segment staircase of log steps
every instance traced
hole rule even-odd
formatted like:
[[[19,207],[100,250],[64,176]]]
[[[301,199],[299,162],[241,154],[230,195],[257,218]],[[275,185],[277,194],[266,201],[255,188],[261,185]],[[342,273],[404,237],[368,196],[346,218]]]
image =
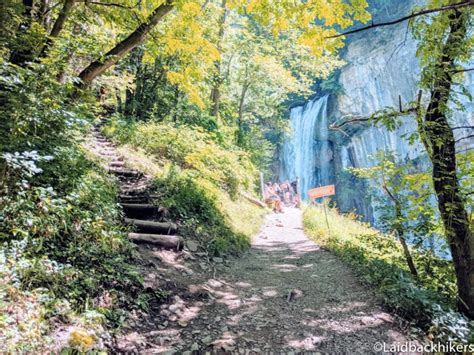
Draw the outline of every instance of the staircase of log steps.
[[[129,239],[138,244],[149,244],[160,247],[167,248],[181,249],[184,245],[184,241],[182,237],[177,235],[178,229],[177,224],[165,220],[164,215],[165,209],[156,205],[156,198],[149,193],[149,189],[151,178],[137,170],[127,168],[124,162],[124,158],[120,156],[114,144],[102,134],[100,128],[107,121],[103,121],[92,128],[92,140],[90,144],[91,149],[108,163],[108,171],[118,177],[120,190],[119,201],[125,215],[124,223],[134,226],[135,232],[128,234]]]

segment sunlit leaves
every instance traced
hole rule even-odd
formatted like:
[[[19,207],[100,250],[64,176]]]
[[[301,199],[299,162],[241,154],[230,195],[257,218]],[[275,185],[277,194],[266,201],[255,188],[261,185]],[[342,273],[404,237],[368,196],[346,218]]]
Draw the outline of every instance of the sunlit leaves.
[[[221,47],[221,54],[217,49],[217,19],[221,10],[218,1],[209,1],[205,3],[194,1],[178,1],[176,13],[168,18],[165,25],[156,31],[155,43],[148,47],[155,47],[154,54],[159,55],[177,56],[183,70],[167,74],[172,83],[179,85],[200,107],[204,105],[203,81],[209,79],[208,74],[214,71],[213,62],[231,57],[233,61],[246,60],[253,69],[260,68],[262,76],[271,76],[277,87],[283,86],[288,91],[299,92],[301,86],[308,87],[312,84],[311,76],[326,75],[335,65],[326,65],[329,57],[334,55],[336,50],[342,46],[342,40],[328,40],[327,37],[336,33],[335,27],[343,28],[352,24],[354,20],[367,21],[366,1],[354,1],[350,4],[340,0],[326,1],[282,1],[256,0],[246,1],[230,0],[226,2],[229,13],[226,28],[225,43]],[[294,51],[292,56],[282,52],[283,46],[291,46]],[[254,76],[255,71],[245,67],[242,71]],[[249,18],[253,25],[248,25]],[[235,63],[228,63],[235,68]]]

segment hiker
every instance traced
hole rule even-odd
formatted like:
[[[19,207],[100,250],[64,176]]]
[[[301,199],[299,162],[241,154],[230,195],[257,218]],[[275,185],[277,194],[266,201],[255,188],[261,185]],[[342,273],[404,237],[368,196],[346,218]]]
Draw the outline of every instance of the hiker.
[[[276,198],[275,199],[275,212],[282,213],[283,213],[282,204],[282,190],[279,184],[280,183],[275,182],[273,185],[273,190],[275,193]]]
[[[300,203],[300,198],[298,189],[299,181],[299,176],[298,178],[297,176],[295,180],[291,182],[291,186],[293,190],[294,196],[293,202],[294,202],[295,207],[298,207]]]
[[[285,205],[289,205],[291,203],[292,197],[291,195],[292,189],[291,185],[288,180],[285,180],[281,185],[282,194]]]
[[[279,196],[277,192],[275,190],[275,185],[270,182],[268,182],[265,187],[265,194],[264,192],[265,201],[268,205],[273,207],[273,211],[276,212],[282,213],[281,201]]]

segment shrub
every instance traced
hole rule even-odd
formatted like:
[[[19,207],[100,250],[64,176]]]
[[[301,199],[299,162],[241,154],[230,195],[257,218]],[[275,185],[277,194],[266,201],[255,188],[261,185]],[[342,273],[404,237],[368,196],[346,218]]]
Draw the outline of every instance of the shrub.
[[[34,175],[24,169],[25,159],[21,159],[23,165],[16,164],[17,158],[4,162],[10,171],[16,171],[17,183],[12,186],[10,192],[0,197],[0,278],[4,280],[0,288],[6,307],[17,307],[18,314],[25,314],[24,320],[18,323],[12,322],[13,314],[6,312],[0,320],[0,328],[9,327],[9,332],[0,337],[3,342],[1,348],[10,351],[35,351],[47,349],[47,334],[51,325],[48,320],[58,316],[66,323],[93,310],[99,311],[112,323],[120,319],[121,308],[140,307],[145,305],[144,298],[155,296],[144,294],[141,278],[133,260],[133,249],[120,222],[121,215],[116,202],[116,182],[96,164],[87,159],[77,146],[57,148],[53,159],[29,161]],[[33,330],[26,332],[25,323]],[[102,319],[96,318],[97,322],[102,323]],[[97,323],[96,328],[104,331]],[[28,313],[28,308],[36,311]]]
[[[265,211],[251,204],[241,196],[241,192],[251,193],[255,182],[256,170],[246,153],[235,147],[224,147],[215,141],[212,135],[201,130],[185,126],[176,127],[167,123],[127,123],[115,118],[104,128],[104,132],[121,143],[126,143],[135,148],[142,148],[153,161],[143,165],[152,164],[161,168],[149,169],[155,173],[153,188],[160,204],[168,209],[171,217],[182,225],[181,232],[187,236],[199,238],[213,255],[221,255],[227,253],[239,253],[249,246],[250,236],[256,232]],[[137,154],[132,150],[127,150],[124,154],[132,155]]]

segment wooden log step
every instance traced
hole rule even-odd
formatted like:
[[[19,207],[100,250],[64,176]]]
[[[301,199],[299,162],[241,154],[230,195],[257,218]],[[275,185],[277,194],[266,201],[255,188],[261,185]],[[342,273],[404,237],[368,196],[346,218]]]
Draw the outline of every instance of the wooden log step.
[[[150,233],[165,234],[169,235],[177,232],[177,226],[175,223],[167,222],[158,222],[143,220],[133,219],[129,218],[125,218],[125,223],[134,225],[140,233]]]
[[[143,243],[151,244],[166,248],[175,248],[179,250],[183,248],[184,244],[184,240],[182,237],[174,235],[145,234],[139,233],[129,233],[128,236],[130,240],[138,244]]]
[[[120,195],[119,198],[120,203],[137,204],[146,204],[150,201],[149,200],[148,196],[142,195]]]
[[[133,188],[129,187],[121,187],[120,190],[122,194],[127,195],[134,196],[138,196],[146,192],[148,188],[148,187],[146,184],[145,186],[141,186],[137,188],[138,187]]]
[[[123,161],[113,161],[109,163],[109,166],[115,168],[123,168],[125,164],[124,163]]]
[[[120,176],[127,177],[142,177],[143,175],[143,173],[139,171],[126,169],[114,168],[109,168],[109,172]]]
[[[128,218],[139,218],[154,217],[159,215],[160,211],[159,207],[151,204],[139,203],[120,203],[123,209],[125,214]]]
[[[118,156],[118,153],[116,151],[112,150],[99,150],[99,154],[108,156],[109,157]]]
[[[149,202],[149,198],[145,196],[139,195],[134,196],[130,196],[126,195],[128,197],[119,197],[119,203],[134,204],[146,204]]]
[[[113,144],[109,142],[105,142],[99,141],[100,142],[96,142],[96,145],[102,148],[110,148],[112,149],[117,147]]]

